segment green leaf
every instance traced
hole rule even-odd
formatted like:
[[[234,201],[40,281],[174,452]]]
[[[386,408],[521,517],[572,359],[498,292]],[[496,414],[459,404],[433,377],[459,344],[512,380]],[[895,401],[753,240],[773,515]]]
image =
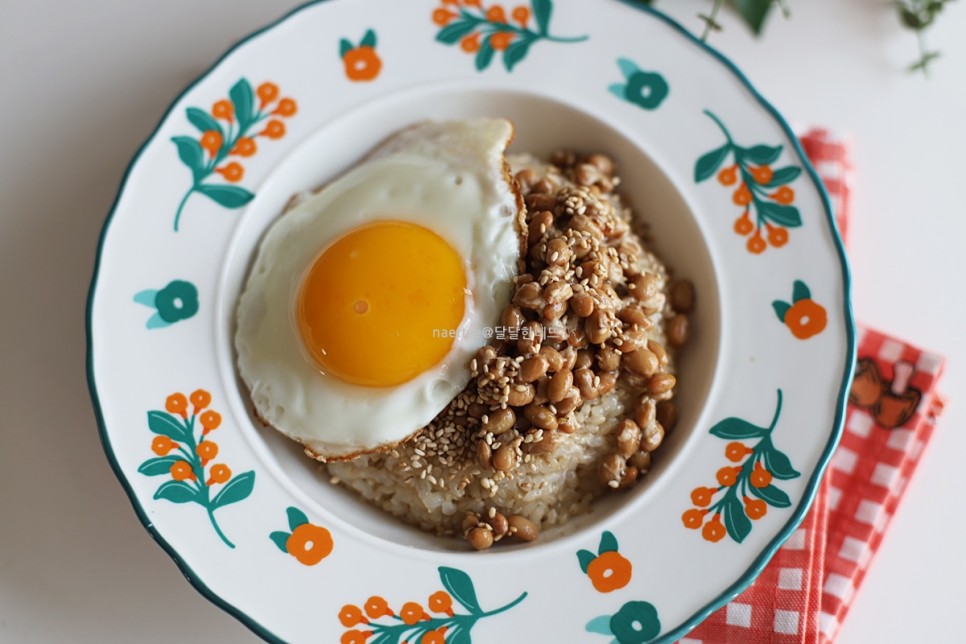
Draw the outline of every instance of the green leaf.
[[[603,531],[598,550],[598,554],[602,554],[606,552],[614,551],[618,551],[618,543],[616,537],[609,531]]]
[[[750,519],[746,515],[742,502],[736,498],[730,498],[723,508],[723,518],[724,524],[728,533],[735,542],[740,543],[745,539],[752,529],[752,524]]]
[[[763,436],[767,434],[768,430],[757,426],[745,420],[735,417],[729,417],[717,423],[710,429],[710,433],[715,436],[726,440],[754,438]]]
[[[512,71],[517,64],[524,59],[527,54],[532,41],[528,39],[522,39],[512,43],[504,52],[503,57],[504,65],[508,71]]]
[[[481,44],[480,48],[477,53],[475,61],[475,66],[478,71],[484,71],[490,64],[495,52],[491,44],[490,39],[488,36]]]
[[[374,639],[369,641],[367,644],[398,644],[401,632],[388,629],[381,633]]]
[[[242,78],[229,90],[229,97],[233,103],[235,114],[241,128],[245,128],[250,124],[254,117],[254,96],[252,88],[247,79]]]
[[[279,531],[274,531],[268,536],[282,552],[287,554],[287,541],[290,536],[290,533]]]
[[[255,471],[248,471],[238,475],[227,482],[211,502],[212,509],[216,509],[245,499],[252,493],[255,480]]]
[[[800,227],[802,224],[801,216],[797,208],[792,206],[787,206],[765,201],[756,201],[758,208],[759,214],[763,217],[784,227],[791,228]]]
[[[138,468],[138,472],[147,476],[154,476],[165,475],[169,473],[172,465],[177,462],[183,460],[180,456],[165,456],[150,459],[146,461]]]
[[[235,186],[211,184],[201,184],[197,186],[197,191],[212,199],[220,205],[224,207],[234,209],[242,207],[254,198],[254,194],[242,188]]]
[[[348,39],[342,38],[340,41],[340,58],[344,58],[346,54],[350,52],[354,48],[352,44]]]
[[[161,411],[148,411],[148,424],[149,428],[153,433],[166,436],[174,440],[181,442],[185,442],[188,436],[188,430],[179,420],[169,413]]]
[[[202,133],[209,131],[216,131],[220,134],[224,135],[221,125],[210,115],[206,112],[198,108],[190,107],[185,112],[190,123],[196,127]]]
[[[735,7],[755,34],[760,34],[764,23],[774,3],[774,0],[732,0]]]
[[[360,43],[360,46],[375,48],[377,45],[377,37],[375,31],[371,29],[368,29]]]
[[[472,644],[472,639],[470,631],[466,628],[462,628],[462,625],[457,625],[449,635],[446,640],[446,644]]]
[[[741,158],[759,166],[773,163],[780,157],[782,150],[782,146],[774,146],[758,145],[750,148],[738,148]]]
[[[300,509],[293,507],[289,507],[286,511],[288,520],[288,524],[291,530],[294,530],[301,525],[309,523],[307,516]]]
[[[695,182],[699,183],[706,180],[714,175],[728,157],[731,150],[731,145],[727,143],[722,146],[703,155],[696,163],[694,173]]]
[[[156,306],[155,302],[158,290],[152,289],[148,289],[136,293],[133,299],[135,302],[149,307],[155,308]]]
[[[786,508],[791,506],[791,501],[788,495],[778,488],[772,485],[769,485],[763,488],[756,488],[750,485],[749,487],[753,495],[763,500],[771,506],[779,508]]]
[[[626,79],[630,79],[632,76],[641,71],[637,64],[632,60],[625,58],[619,58],[617,62],[619,69]]]
[[[794,166],[787,166],[774,171],[772,179],[765,187],[772,188],[787,184],[795,180],[801,173],[801,169]]]
[[[532,4],[533,14],[540,34],[545,35],[548,33],[549,23],[553,9],[552,0],[532,0]]]
[[[476,26],[475,22],[471,20],[455,21],[439,31],[435,38],[439,42],[447,44],[454,44],[473,31]]]
[[[478,615],[484,613],[478,601],[473,583],[470,577],[464,572],[455,568],[443,567],[438,568],[441,580],[445,588],[450,594],[454,598],[470,612]]]
[[[795,280],[793,286],[793,302],[798,302],[802,300],[811,298],[810,290],[806,284],[800,280]]]
[[[198,494],[196,490],[184,481],[176,481],[172,480],[164,483],[159,487],[154,496],[155,500],[165,499],[171,502],[180,504],[197,501]]]
[[[782,480],[787,480],[799,477],[800,473],[793,468],[789,459],[786,455],[771,445],[769,448],[764,450],[764,458],[765,466],[772,474],[774,478]]]
[[[180,160],[191,169],[195,182],[203,175],[204,169],[204,153],[198,141],[192,138],[185,136],[172,137],[172,141],[176,144]]]
[[[586,573],[590,564],[597,556],[592,552],[584,549],[582,549],[577,552],[577,557],[582,571]]]
[[[900,7],[900,18],[903,25],[914,30],[920,30],[925,28],[932,21],[933,16],[929,14],[923,15],[907,7]]]
[[[601,615],[592,619],[586,624],[585,629],[588,632],[608,636],[612,636],[613,634],[610,625],[612,617],[611,615]]]
[[[791,307],[791,305],[783,301],[777,300],[772,302],[773,309],[778,317],[779,321],[784,324],[785,317],[787,313]]]

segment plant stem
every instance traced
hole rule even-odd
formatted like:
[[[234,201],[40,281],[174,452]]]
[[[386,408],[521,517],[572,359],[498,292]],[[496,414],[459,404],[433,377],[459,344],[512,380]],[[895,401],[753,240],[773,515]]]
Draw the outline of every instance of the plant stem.
[[[558,37],[549,35],[540,36],[544,39],[551,42],[564,43],[573,43],[582,42],[588,40],[589,36],[586,35],[578,37]]]
[[[704,113],[712,119],[718,126],[721,130],[725,136],[729,145],[734,146],[734,144],[729,132],[720,119],[713,113],[709,110],[705,109]]]
[[[521,602],[526,598],[528,594],[527,592],[523,592],[518,598],[506,605],[501,608],[491,611],[482,614],[481,617],[487,617],[501,613],[506,611],[512,608]]]
[[[179,228],[179,224],[182,213],[186,203],[191,195],[195,192],[197,188],[197,184],[193,184],[191,188],[186,192],[179,205],[176,212],[176,216],[174,222],[174,232],[178,232]]]
[[[704,32],[701,37],[701,39],[704,43],[709,38],[710,34],[717,22],[717,18],[720,11],[724,4],[724,0],[716,0],[709,16],[705,17],[705,22],[706,24]]]
[[[214,512],[207,503],[206,508],[208,516],[217,534],[228,547],[234,549],[235,545],[230,541],[220,528],[214,516]]]
[[[769,434],[774,430],[778,422],[782,407],[783,401],[783,393],[780,387],[777,391],[777,404],[774,416],[768,429]]]
[[[573,43],[585,41],[590,37],[586,35],[578,37],[559,37],[550,35],[547,33],[537,33],[525,28],[518,27],[509,23],[494,23],[483,17],[475,16],[464,9],[460,11],[463,18],[474,22],[480,25],[485,25],[489,27],[491,32],[511,32],[532,40],[536,40],[543,39],[551,42],[564,43]]]
[[[921,69],[924,76],[928,79],[930,75],[928,67],[929,60],[929,56],[925,40],[925,35],[923,29],[916,30],[918,47],[920,55]]]

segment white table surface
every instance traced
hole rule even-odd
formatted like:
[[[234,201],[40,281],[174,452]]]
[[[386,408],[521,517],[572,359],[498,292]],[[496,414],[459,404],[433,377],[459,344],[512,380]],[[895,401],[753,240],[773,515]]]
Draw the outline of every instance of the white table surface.
[[[195,592],[141,526],[106,461],[99,442],[85,380],[84,308],[98,235],[126,165],[173,98],[232,43],[295,6],[296,0],[167,0],[159,2],[124,0],[0,0],[0,291],[3,301],[0,329],[0,642],[198,642],[255,641],[255,636]],[[966,270],[966,154],[966,2],[952,4],[929,38],[946,52],[929,81],[902,71],[916,53],[915,36],[901,29],[885,0],[788,0],[795,13],[793,20],[772,19],[763,41],[755,41],[731,15],[722,17],[727,30],[712,40],[793,123],[826,125],[852,136],[859,179],[855,189],[852,255],[857,318],[950,357],[943,387],[954,398],[895,518],[841,634],[842,644],[961,640],[963,584],[966,579],[966,513],[962,512],[966,366],[966,302],[960,285]],[[694,14],[710,0],[664,0],[659,5],[697,30]]]

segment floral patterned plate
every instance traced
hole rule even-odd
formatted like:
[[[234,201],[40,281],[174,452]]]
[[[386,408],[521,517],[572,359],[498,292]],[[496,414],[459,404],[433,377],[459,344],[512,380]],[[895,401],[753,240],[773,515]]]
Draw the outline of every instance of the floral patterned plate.
[[[826,197],[787,125],[730,63],[659,13],[621,0],[517,0],[505,6],[486,0],[333,0],[309,4],[237,45],[177,99],[131,165],[104,230],[89,302],[89,379],[105,449],[142,522],[200,591],[268,640],[388,644],[495,642],[671,642],[748,585],[804,516],[840,431],[854,348],[848,269]],[[339,490],[289,442],[255,424],[234,371],[230,337],[234,305],[258,239],[292,194],[337,176],[389,133],[419,119],[507,115],[518,126],[514,149],[544,154],[561,145],[609,152],[620,163],[624,191],[653,229],[658,251],[679,275],[693,279],[698,295],[692,344],[680,361],[680,420],[648,477],[631,492],[600,500],[591,516],[546,533],[534,544],[476,553],[400,525]]]

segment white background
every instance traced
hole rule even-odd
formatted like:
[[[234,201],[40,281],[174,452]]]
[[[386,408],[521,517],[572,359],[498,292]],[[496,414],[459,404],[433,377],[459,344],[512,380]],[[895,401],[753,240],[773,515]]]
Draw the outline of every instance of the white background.
[[[253,635],[194,591],[139,524],[100,447],[84,375],[84,306],[98,235],[127,163],[175,96],[235,41],[297,5],[294,0],[85,0],[0,0],[0,415],[0,642],[196,642],[255,641]],[[962,412],[966,359],[966,307],[961,287],[966,268],[966,40],[966,2],[954,3],[928,36],[932,45],[945,51],[929,81],[902,71],[916,55],[916,37],[903,29],[885,0],[787,0],[795,15],[789,22],[775,15],[758,42],[730,14],[722,17],[726,30],[711,39],[795,125],[823,124],[852,137],[858,174],[851,231],[856,310],[859,320],[950,357],[943,389],[954,397],[850,613],[840,639],[841,643],[951,641],[961,637],[962,588],[966,575],[966,514],[962,510],[966,412]],[[664,0],[658,5],[697,30],[696,12],[710,5],[710,0]]]

